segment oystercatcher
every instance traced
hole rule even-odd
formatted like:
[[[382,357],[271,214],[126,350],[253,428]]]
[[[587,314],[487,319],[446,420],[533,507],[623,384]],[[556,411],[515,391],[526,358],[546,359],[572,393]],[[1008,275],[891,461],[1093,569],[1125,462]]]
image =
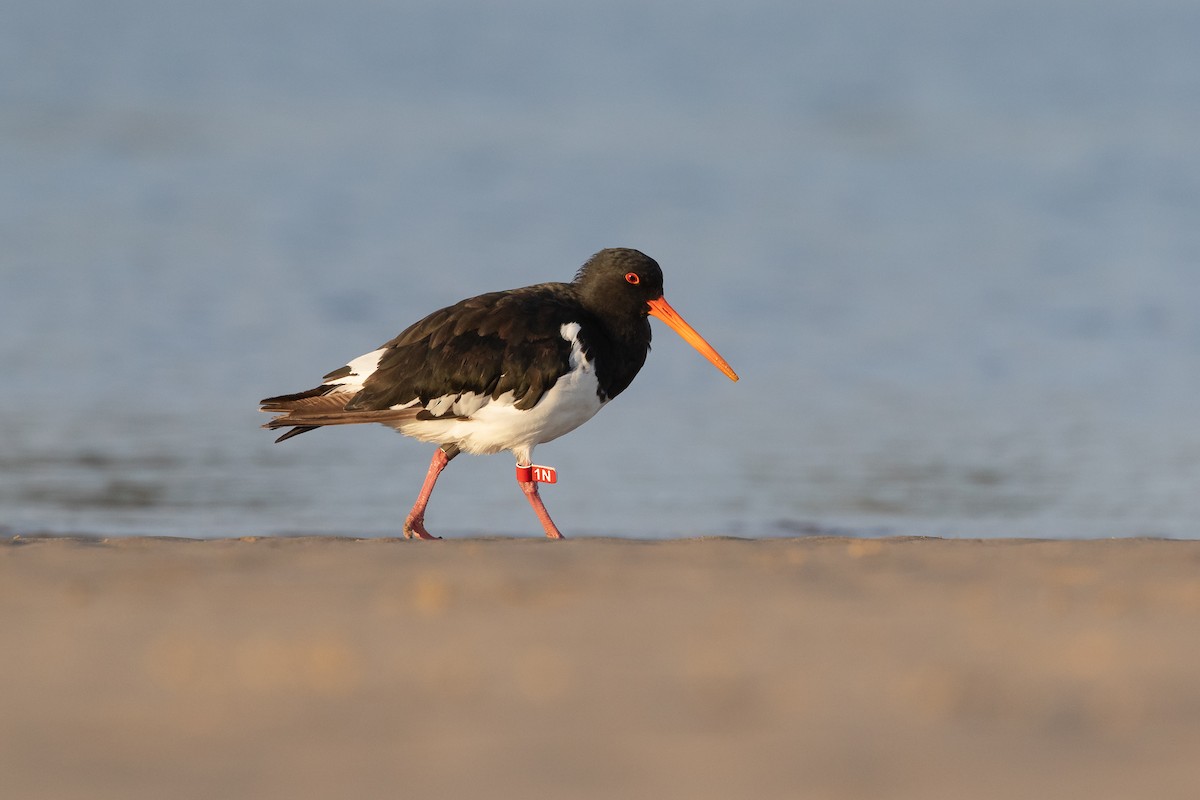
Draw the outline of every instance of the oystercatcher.
[[[415,439],[438,444],[419,495],[404,524],[405,538],[432,539],[424,525],[425,508],[440,472],[458,453],[490,454],[509,449],[516,457],[518,482],[550,538],[563,538],[539,497],[537,483],[553,474],[549,469],[532,467],[533,449],[578,427],[629,386],[644,363],[652,341],[648,316],[660,318],[735,382],[739,378],[725,361],[663,298],[663,275],[657,262],[635,249],[602,249],[584,264],[571,283],[548,283],[476,296],[434,312],[377,349],[326,375],[322,384],[307,391],[261,400],[261,410],[279,414],[263,428],[291,427],[277,442],[326,425],[379,422]]]

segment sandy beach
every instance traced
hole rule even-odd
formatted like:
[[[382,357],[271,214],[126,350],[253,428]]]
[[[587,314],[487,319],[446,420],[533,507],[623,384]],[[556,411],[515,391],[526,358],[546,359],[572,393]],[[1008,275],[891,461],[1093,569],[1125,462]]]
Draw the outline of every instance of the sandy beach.
[[[473,539],[432,543],[318,538],[203,541],[134,539],[13,539],[0,546],[0,644],[5,672],[0,697],[0,783],[11,798],[319,798],[338,797],[663,798],[1185,798],[1200,787],[1200,542],[1147,540],[1063,541],[803,538],[783,540],[565,541]]]

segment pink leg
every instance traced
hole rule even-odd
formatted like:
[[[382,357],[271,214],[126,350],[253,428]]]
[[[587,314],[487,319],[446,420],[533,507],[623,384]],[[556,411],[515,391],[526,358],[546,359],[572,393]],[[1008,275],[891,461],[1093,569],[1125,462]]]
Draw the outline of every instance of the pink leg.
[[[406,519],[403,530],[405,538],[432,539],[441,538],[429,534],[424,527],[424,518],[425,510],[438,476],[449,462],[451,457],[440,446],[434,454],[426,477],[419,495],[412,509]]]
[[[560,539],[564,538],[550,517],[540,497],[537,487],[537,483],[533,481],[517,481],[543,526],[547,537],[553,539]]]

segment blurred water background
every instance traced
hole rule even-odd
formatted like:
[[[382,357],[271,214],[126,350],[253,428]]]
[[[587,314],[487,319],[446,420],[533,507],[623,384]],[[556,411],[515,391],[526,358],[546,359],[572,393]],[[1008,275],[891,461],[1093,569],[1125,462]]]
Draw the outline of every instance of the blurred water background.
[[[567,278],[594,250],[637,246],[664,265],[668,299],[743,375],[733,385],[657,322],[654,353],[633,387],[582,429],[537,451],[561,476],[543,495],[565,533],[650,537],[689,535],[1200,536],[1200,5],[1188,0],[943,0],[490,2],[13,0],[0,13],[0,401],[0,525],[5,532],[224,536],[280,533],[395,535],[424,475],[431,449],[377,426],[321,431],[275,446],[255,403],[266,395],[303,389],[432,310],[478,292]],[[502,456],[458,459],[444,476],[428,512],[430,529],[446,535],[542,535]]]

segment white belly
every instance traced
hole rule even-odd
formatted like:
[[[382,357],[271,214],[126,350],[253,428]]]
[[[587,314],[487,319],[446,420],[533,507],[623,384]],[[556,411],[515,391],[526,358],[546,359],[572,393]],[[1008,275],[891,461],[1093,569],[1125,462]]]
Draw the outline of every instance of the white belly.
[[[511,392],[489,401],[467,419],[451,418],[440,420],[413,421],[399,426],[400,432],[421,440],[442,444],[453,443],[467,453],[488,454],[506,450],[531,450],[535,445],[553,440],[573,430],[596,414],[602,408],[594,378],[583,380],[574,372],[562,377],[530,410],[520,410],[515,407]]]

